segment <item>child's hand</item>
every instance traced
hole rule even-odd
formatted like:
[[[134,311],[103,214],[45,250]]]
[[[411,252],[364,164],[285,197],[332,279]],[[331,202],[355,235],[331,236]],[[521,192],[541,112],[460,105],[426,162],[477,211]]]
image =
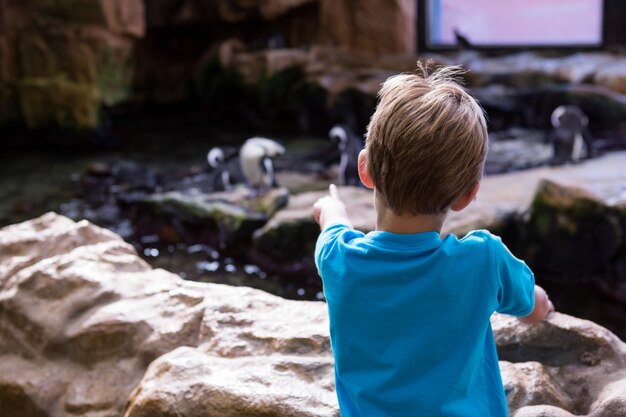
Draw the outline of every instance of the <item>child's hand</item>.
[[[333,183],[329,187],[329,191],[330,195],[321,198],[317,200],[313,207],[313,215],[315,220],[323,230],[327,226],[333,223],[338,223],[345,224],[352,227],[348,217],[345,205],[339,197],[337,188]]]
[[[555,311],[554,305],[553,305],[544,289],[536,285],[535,288],[535,305],[533,311],[527,316],[519,318],[523,323],[530,324],[534,324],[539,322],[546,318],[551,312]]]

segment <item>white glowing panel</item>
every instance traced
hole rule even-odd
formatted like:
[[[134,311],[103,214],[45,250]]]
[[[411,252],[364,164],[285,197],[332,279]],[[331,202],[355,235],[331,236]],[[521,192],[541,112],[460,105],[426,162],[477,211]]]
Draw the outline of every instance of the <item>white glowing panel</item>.
[[[428,0],[427,9],[429,41],[431,45],[456,45],[455,29],[474,45],[599,45],[602,41],[602,18],[603,0]]]

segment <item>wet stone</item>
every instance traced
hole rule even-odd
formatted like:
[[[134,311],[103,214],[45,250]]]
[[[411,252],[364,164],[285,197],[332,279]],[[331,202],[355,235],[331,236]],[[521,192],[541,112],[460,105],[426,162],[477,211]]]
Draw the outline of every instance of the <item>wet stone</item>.
[[[287,204],[288,198],[288,190],[283,188],[273,189],[258,195],[251,194],[251,190],[246,187],[240,186],[231,191],[215,193],[185,192],[173,191],[149,196],[145,201],[145,205],[155,216],[157,222],[162,221],[179,228],[188,230],[176,230],[179,234],[186,235],[195,228],[206,229],[208,233],[215,233],[218,241],[228,244],[250,240],[253,232],[263,226],[276,211]]]

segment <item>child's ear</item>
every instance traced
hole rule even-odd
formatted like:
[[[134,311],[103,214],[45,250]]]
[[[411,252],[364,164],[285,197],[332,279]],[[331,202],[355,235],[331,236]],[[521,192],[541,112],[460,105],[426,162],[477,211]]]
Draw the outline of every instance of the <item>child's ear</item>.
[[[367,171],[367,151],[364,149],[360,151],[358,158],[358,171],[359,177],[364,186],[370,189],[374,188],[373,182],[370,176]]]
[[[479,190],[480,182],[476,182],[468,192],[457,199],[450,207],[454,211],[460,211],[467,207],[475,198]]]

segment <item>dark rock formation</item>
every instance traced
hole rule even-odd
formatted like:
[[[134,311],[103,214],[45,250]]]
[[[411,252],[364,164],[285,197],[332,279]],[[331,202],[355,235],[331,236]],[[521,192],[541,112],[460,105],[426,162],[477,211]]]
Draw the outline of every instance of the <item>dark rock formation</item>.
[[[522,227],[523,231],[519,237],[523,242],[515,242],[516,246],[523,250],[518,254],[537,270],[560,276],[573,282],[591,279],[592,284],[599,288],[609,296],[621,300],[626,300],[626,276],[623,271],[626,224],[626,218],[620,206],[611,205],[584,189],[564,186],[544,179],[539,185],[529,211],[529,217]]]

